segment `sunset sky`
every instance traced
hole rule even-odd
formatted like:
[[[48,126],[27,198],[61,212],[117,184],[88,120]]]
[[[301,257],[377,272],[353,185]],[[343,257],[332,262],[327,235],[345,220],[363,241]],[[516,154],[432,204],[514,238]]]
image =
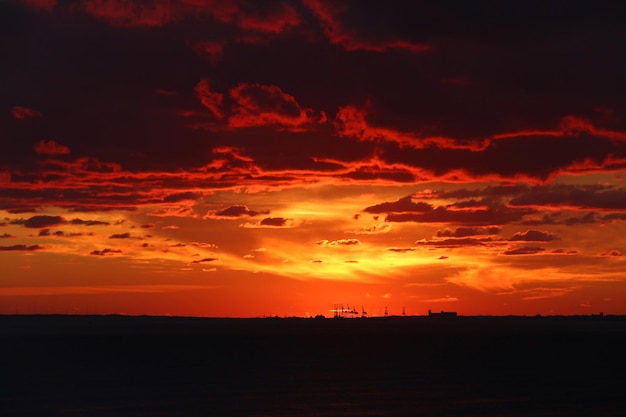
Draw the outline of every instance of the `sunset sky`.
[[[424,315],[429,309],[471,315],[626,314],[626,3],[595,1],[450,1],[446,2],[167,0],[18,0],[0,2],[0,313],[141,314],[248,317],[329,315],[337,302],[372,315],[395,314]]]

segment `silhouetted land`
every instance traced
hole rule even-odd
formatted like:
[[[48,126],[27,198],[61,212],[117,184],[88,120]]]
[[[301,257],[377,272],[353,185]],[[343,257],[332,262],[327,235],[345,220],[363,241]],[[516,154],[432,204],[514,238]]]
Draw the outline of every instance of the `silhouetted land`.
[[[220,319],[104,316],[0,316],[0,416],[415,416],[626,416],[626,317],[465,317],[438,319],[424,317],[352,319]]]

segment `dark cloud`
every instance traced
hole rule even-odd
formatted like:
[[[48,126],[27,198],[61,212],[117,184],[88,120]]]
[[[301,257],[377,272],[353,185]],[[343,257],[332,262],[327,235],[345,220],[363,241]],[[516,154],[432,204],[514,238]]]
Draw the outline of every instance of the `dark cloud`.
[[[328,242],[329,247],[330,246],[352,246],[359,245],[362,243],[357,239],[338,239],[340,240],[336,240]]]
[[[359,245],[362,243],[357,239],[340,239],[338,240],[331,240],[333,241],[325,240],[320,240],[315,242],[315,245],[322,246],[330,246],[334,247],[343,246],[354,246]]]
[[[602,215],[602,220],[607,222],[618,221],[626,221],[626,213],[611,213],[603,216]],[[595,218],[595,213],[588,213],[589,215],[593,215],[592,220],[596,219]],[[582,217],[585,218],[586,216]]]
[[[207,257],[209,258],[205,258],[197,260],[190,262],[192,264],[204,263],[213,262],[219,260],[218,258],[212,257]]]
[[[98,225],[106,226],[110,225],[110,223],[105,221],[91,220],[84,220],[77,218],[70,220],[69,222],[70,224],[75,225],[95,226]]]
[[[544,213],[539,216],[530,216],[520,223],[528,226],[551,225],[560,224],[563,222],[562,218],[562,214],[557,212],[547,212],[549,213]],[[580,217],[573,217],[565,220],[566,225],[570,220],[572,225],[577,223],[584,222],[583,218],[588,218],[591,222],[595,222],[595,215],[592,213],[587,213],[592,215],[590,219],[587,215]]]
[[[387,250],[391,252],[402,253],[410,252],[415,251],[415,248],[388,248]]]
[[[448,239],[426,241],[418,241],[414,244],[421,245],[434,246],[442,248],[445,247],[449,247],[474,246],[484,246],[488,242],[490,242],[490,239],[484,239],[462,238],[452,238]]]
[[[92,250],[94,251],[90,252],[90,255],[95,255],[100,256],[111,255],[117,253],[122,253],[122,251],[120,250],[108,248],[104,248],[106,249],[98,250]]]
[[[528,230],[529,231],[516,233],[508,240],[513,241],[526,241],[530,242],[534,241],[541,242],[549,242],[558,239],[558,237],[552,233],[544,231]]]
[[[44,247],[36,244],[34,245],[17,244],[19,245],[5,246],[0,246],[0,251],[34,251],[44,249]]]
[[[531,255],[541,253],[545,251],[545,248],[533,246],[521,246],[523,247],[519,247],[507,250],[502,253],[505,255]]]
[[[258,211],[250,210],[247,206],[243,205],[232,205],[223,210],[213,211],[209,212],[205,217],[224,217],[229,218],[252,217],[264,214],[269,214],[269,210],[263,211]]]
[[[600,184],[596,185],[553,185],[532,187],[516,196],[511,199],[509,204],[513,206],[534,206],[557,207],[573,207],[585,209],[603,209],[626,210],[626,188]]]
[[[619,257],[623,256],[623,255],[622,251],[615,249],[613,250],[612,250],[605,252],[598,253],[596,256],[601,257]]]
[[[31,228],[44,228],[59,225],[65,223],[65,219],[60,216],[38,215],[32,217],[28,219],[23,223],[24,227]]]
[[[39,236],[46,236],[67,237],[75,237],[88,236],[92,236],[95,234],[91,233],[73,232],[69,233],[61,230],[57,230],[52,233],[51,233],[49,229],[44,229],[40,231]]]
[[[390,165],[394,164],[422,168],[436,177],[449,176],[466,180],[481,178],[524,179],[546,181],[563,172],[576,172],[601,168],[621,168],[621,163],[613,159],[615,154],[622,158],[626,155],[626,144],[599,135],[581,134],[571,137],[564,137],[542,134],[525,134],[519,131],[519,135],[487,143],[481,150],[482,142],[473,149],[462,149],[459,140],[452,140],[422,149],[421,140],[415,139],[420,145],[411,145],[409,139],[393,135],[384,136],[385,145],[384,161]],[[587,161],[585,166],[580,164],[581,160]]]
[[[109,239],[126,239],[131,238],[131,234],[127,232],[126,233],[114,234],[109,236]]]
[[[391,230],[391,226],[390,225],[386,223],[381,223],[383,224],[374,224],[369,226],[365,226],[360,229],[352,231],[349,231],[349,233],[358,234],[375,234],[386,233]]]
[[[408,183],[415,182],[416,178],[415,174],[409,170],[395,167],[389,168],[382,167],[360,166],[346,173],[340,175],[340,177],[361,181],[374,181],[378,180],[389,181],[399,183]]]
[[[1,141],[0,208],[17,212],[55,206],[72,211],[136,210],[154,204],[152,215],[198,217],[191,203],[216,190],[271,188],[326,181],[372,184],[407,184],[436,179],[455,184],[477,180],[510,182],[481,189],[467,188],[406,197],[365,207],[365,213],[386,214],[386,222],[450,223],[464,226],[438,232],[439,238],[462,238],[495,234],[483,228],[518,222],[527,226],[587,224],[625,220],[626,188],[606,185],[553,185],[546,183],[557,174],[623,170],[626,156],[625,107],[615,92],[623,90],[626,61],[620,54],[623,7],[609,4],[561,7],[528,5],[514,13],[502,4],[481,7],[399,4],[389,8],[373,2],[268,2],[258,6],[245,2],[138,2],[86,0],[76,4],[48,1],[36,14],[25,8],[5,8],[8,14],[20,14],[23,24],[12,26],[14,47],[2,49],[8,64],[0,70],[1,79],[8,79],[5,109],[11,109]],[[240,218],[269,214],[238,205],[207,213],[207,217]],[[61,216],[35,216],[21,223],[26,227],[45,229],[64,223]],[[265,217],[258,225],[284,228],[287,219]],[[583,209],[587,214],[545,213],[544,208]],[[544,236],[516,235],[511,240],[546,241]],[[210,124],[212,131],[191,128],[189,120]],[[108,225],[104,222],[74,219],[70,224]],[[199,49],[220,60],[198,58]],[[181,76],[180,67],[194,68],[187,78]],[[338,68],[342,71],[318,72],[317,67]],[[377,233],[383,229],[363,229],[360,233]]]
[[[283,227],[287,225],[287,224],[290,219],[280,217],[274,218],[269,217],[271,218],[264,218],[260,223],[261,227],[262,226]]]
[[[201,194],[194,192],[184,192],[180,193],[176,193],[168,195],[163,198],[163,202],[170,203],[175,203],[185,201],[194,201],[201,197]]]
[[[0,239],[5,239],[14,238],[17,236],[10,235],[12,234],[4,233],[0,235]]]
[[[504,207],[493,209],[469,210],[450,210],[444,207],[438,207],[427,213],[394,213],[388,214],[385,220],[389,222],[411,222],[434,223],[446,223],[457,224],[461,223],[471,225],[497,225],[506,224],[518,221],[524,217],[535,212],[535,210],[529,209],[512,209]]]
[[[406,196],[394,202],[387,202],[368,207],[363,210],[367,213],[375,213],[373,214],[390,213],[399,212],[424,213],[433,211],[433,206],[427,203],[421,202],[412,202],[412,196]]]
[[[216,248],[217,246],[215,244],[203,242],[192,242],[191,245],[194,246],[202,248]]]
[[[499,204],[485,208],[483,203],[479,205],[473,204],[461,208],[457,204],[435,207],[428,203],[419,201],[414,203],[412,196],[407,196],[396,201],[383,203],[368,207],[363,211],[371,213],[388,213],[385,221],[390,222],[399,222],[450,223],[454,224],[463,223],[470,225],[496,225],[505,224],[521,220],[522,218],[535,212],[533,208],[512,208]]]
[[[497,234],[501,232],[501,228],[494,226],[492,227],[458,227],[454,230],[448,229],[437,231],[437,237],[447,237],[460,238],[472,236],[483,235],[493,235]]]
[[[514,196],[518,195],[527,191],[531,188],[525,184],[513,184],[511,185],[501,185],[485,187],[486,188],[475,189],[461,188],[448,191],[442,191],[433,193],[432,197],[446,198],[461,199],[465,199],[477,197],[486,198],[490,200],[494,198],[500,198]]]
[[[575,250],[556,249],[550,252],[552,254],[561,255],[559,254],[566,255],[574,255],[579,253],[579,251]]]

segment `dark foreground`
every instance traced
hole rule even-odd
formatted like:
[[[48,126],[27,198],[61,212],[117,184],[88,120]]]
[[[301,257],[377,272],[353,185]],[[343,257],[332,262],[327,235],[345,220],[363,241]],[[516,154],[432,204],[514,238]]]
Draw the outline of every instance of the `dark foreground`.
[[[0,416],[391,416],[626,416],[626,317],[533,318],[497,317],[341,319],[211,319],[98,316],[0,316]]]

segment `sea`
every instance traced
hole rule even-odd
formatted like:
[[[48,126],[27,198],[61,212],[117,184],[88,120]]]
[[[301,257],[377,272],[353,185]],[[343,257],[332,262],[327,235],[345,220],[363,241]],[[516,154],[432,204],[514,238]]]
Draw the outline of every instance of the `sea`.
[[[534,317],[463,317],[299,318],[233,319],[223,318],[95,316],[0,316],[0,417],[21,416],[218,416],[277,416],[433,416],[470,417],[503,416],[626,416],[626,316]]]

